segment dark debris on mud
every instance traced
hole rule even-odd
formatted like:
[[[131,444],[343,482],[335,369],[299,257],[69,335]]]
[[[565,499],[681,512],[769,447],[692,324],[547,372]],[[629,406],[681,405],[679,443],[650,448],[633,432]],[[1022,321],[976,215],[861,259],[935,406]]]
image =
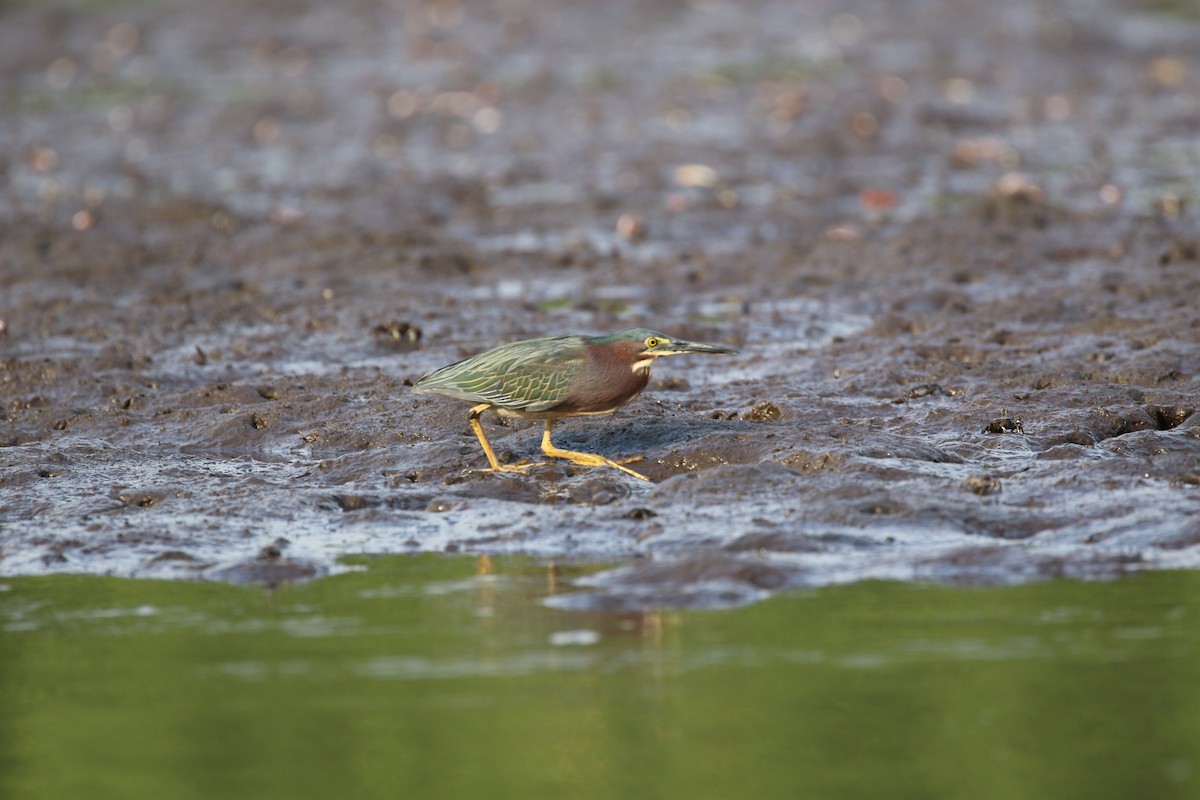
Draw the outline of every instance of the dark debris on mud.
[[[870,578],[1000,584],[1054,577],[1106,578],[1135,569],[1200,566],[1200,244],[1195,146],[1200,29],[1195,20],[1110,0],[1075,5],[965,3],[917,16],[898,4],[853,4],[838,10],[775,2],[574,4],[545,15],[414,2],[338,5],[291,0],[280,5],[123,3],[72,12],[23,3],[0,11],[0,99],[14,125],[0,126],[0,422],[0,575],[85,572],[280,584],[336,572],[341,554],[421,551],[530,554],[551,559],[636,560],[598,577],[567,605],[608,608],[746,603],[782,589]],[[613,417],[564,421],[555,431],[558,446],[644,460],[648,486],[614,471],[547,463],[525,477],[489,475],[461,405],[407,391],[425,371],[505,341],[554,333],[611,331],[639,324],[740,349],[736,360],[670,359],[641,398]],[[539,459],[537,426],[484,421],[502,459]]]

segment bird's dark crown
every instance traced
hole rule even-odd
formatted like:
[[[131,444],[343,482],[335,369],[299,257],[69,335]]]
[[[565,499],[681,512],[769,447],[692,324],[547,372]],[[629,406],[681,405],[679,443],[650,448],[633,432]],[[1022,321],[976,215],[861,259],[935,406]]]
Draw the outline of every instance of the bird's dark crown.
[[[637,349],[630,348],[634,353],[643,354],[652,354],[656,349],[665,350],[672,340],[666,334],[646,328],[631,328],[604,336],[591,337],[591,341],[595,344],[604,345],[636,345]]]
[[[639,360],[650,359],[665,356],[692,353],[733,354],[737,351],[721,345],[713,345],[673,338],[654,330],[643,328],[632,328],[602,337],[592,337],[588,340],[593,347],[610,348],[624,353]]]

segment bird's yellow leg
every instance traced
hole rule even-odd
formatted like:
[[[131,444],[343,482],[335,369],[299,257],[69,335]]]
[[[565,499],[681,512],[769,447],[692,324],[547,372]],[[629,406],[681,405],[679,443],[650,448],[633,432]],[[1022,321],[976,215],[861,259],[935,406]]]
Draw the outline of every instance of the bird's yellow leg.
[[[649,481],[647,477],[624,466],[622,462],[613,461],[601,455],[560,449],[552,444],[551,435],[553,420],[547,418],[542,441],[542,450],[547,456],[569,460],[575,464],[583,466],[608,466],[619,470],[642,480]]]
[[[535,466],[539,466],[545,462],[504,465],[499,462],[485,434],[480,421],[480,415],[492,407],[492,404],[484,403],[471,408],[468,416],[469,424],[477,437],[488,461],[490,467],[486,471],[508,473],[526,474],[527,470]]]

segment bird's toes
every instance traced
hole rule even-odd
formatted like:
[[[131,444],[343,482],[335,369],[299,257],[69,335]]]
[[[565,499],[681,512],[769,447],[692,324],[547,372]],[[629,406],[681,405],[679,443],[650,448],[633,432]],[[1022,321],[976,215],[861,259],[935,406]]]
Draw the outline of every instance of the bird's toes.
[[[650,483],[650,479],[644,475],[622,465],[625,463],[629,463],[629,461],[616,462],[612,461],[607,461],[607,465],[634,477]],[[642,459],[633,459],[636,460],[644,460]]]
[[[504,464],[493,467],[466,470],[465,472],[474,473],[516,474],[525,476],[530,468],[542,465],[544,462],[523,464],[521,463],[504,465]]]

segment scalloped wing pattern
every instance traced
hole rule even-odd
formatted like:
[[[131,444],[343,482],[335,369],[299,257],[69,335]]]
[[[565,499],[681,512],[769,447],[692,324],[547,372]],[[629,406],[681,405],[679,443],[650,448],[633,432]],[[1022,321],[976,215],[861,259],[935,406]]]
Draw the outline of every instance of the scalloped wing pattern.
[[[586,343],[582,337],[570,336],[527,340],[486,352],[436,370],[424,377],[414,388],[417,393],[430,392],[474,402],[486,402],[500,407],[535,412],[547,411],[564,402],[569,397],[571,385],[585,364]]]

